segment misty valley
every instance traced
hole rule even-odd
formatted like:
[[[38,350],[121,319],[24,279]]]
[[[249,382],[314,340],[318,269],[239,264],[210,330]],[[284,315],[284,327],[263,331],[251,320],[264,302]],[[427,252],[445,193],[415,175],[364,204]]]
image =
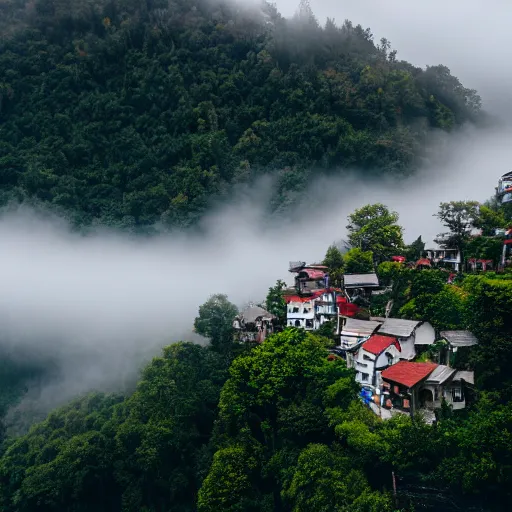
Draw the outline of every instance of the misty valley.
[[[443,64],[420,67],[401,59],[389,40],[352,21],[319,20],[308,0],[299,0],[293,16],[284,18],[277,6],[264,0],[0,0],[0,487],[0,512],[333,512],[508,512],[512,498],[512,193],[512,171],[501,164],[511,159],[509,122],[486,110],[486,96],[466,86]]]

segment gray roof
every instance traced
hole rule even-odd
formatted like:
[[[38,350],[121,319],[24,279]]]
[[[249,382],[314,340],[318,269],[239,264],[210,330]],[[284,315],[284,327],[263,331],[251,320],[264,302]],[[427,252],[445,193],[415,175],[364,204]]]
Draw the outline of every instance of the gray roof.
[[[381,324],[380,322],[364,320],[360,320],[351,318],[347,318],[346,322],[342,330],[342,334],[348,332],[354,332],[360,334],[367,335],[371,335]]]
[[[407,338],[412,334],[414,330],[422,321],[411,320],[392,318],[387,318],[377,332],[380,334],[387,334],[393,336],[399,337],[403,337]]]
[[[471,384],[474,384],[474,372],[472,371],[457,371],[454,376],[453,380],[463,380]]]
[[[344,274],[344,284],[345,288],[371,287],[379,287],[379,283],[377,275],[374,273],[368,273],[366,274]]]
[[[266,310],[258,306],[254,305],[250,306],[243,311],[240,316],[242,317],[246,323],[254,323],[257,319],[261,317],[271,319],[276,317],[270,313]]]
[[[432,383],[441,384],[450,378],[454,374],[456,373],[456,370],[447,366],[443,365],[439,365],[431,372],[426,381],[428,383]]]
[[[470,331],[460,330],[455,331],[441,331],[440,335],[448,341],[452,346],[456,347],[460,347],[473,346],[478,344],[477,338]]]

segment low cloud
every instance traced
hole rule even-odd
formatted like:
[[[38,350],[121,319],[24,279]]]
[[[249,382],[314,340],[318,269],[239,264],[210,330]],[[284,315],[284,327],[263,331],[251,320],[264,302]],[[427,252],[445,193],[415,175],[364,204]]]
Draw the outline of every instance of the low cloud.
[[[176,233],[143,240],[105,231],[86,237],[75,234],[59,219],[39,219],[35,212],[22,207],[0,217],[0,251],[3,257],[0,272],[0,320],[2,327],[2,350],[15,358],[52,365],[51,380],[34,387],[29,398],[41,408],[49,407],[89,389],[119,389],[133,382],[142,361],[159,352],[161,346],[180,339],[195,337],[190,331],[199,306],[213,293],[226,293],[238,306],[264,298],[269,287],[279,278],[289,279],[288,262],[292,260],[320,261],[331,242],[344,238],[347,214],[367,203],[382,202],[399,212],[408,242],[421,235],[428,244],[441,228],[433,216],[440,201],[472,199],[483,201],[493,194],[497,180],[512,159],[510,132],[468,129],[443,138],[436,148],[441,163],[423,168],[417,176],[405,180],[363,179],[345,172],[343,179],[319,177],[304,201],[289,218],[271,221],[266,215],[264,201],[273,182],[267,181],[251,193],[245,191],[230,204],[216,209],[204,221],[200,234]]]

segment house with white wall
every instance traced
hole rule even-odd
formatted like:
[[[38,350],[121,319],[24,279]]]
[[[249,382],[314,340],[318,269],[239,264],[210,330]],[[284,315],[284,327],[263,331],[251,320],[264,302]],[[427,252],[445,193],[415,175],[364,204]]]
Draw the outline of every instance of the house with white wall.
[[[284,297],[287,304],[287,327],[299,327],[308,330],[316,330],[327,321],[336,320],[338,312],[336,298],[336,291],[326,289],[324,290],[319,290],[309,295],[304,296],[294,295]]]
[[[374,319],[384,321],[377,331],[378,334],[392,336],[397,338],[401,347],[401,359],[408,360],[412,360],[416,355],[415,344],[422,345],[426,345],[434,343],[436,337],[435,330],[429,322],[392,318],[378,319]]]
[[[400,360],[401,352],[401,347],[398,341],[395,337],[373,334],[360,347],[355,355],[347,361],[347,365],[356,369],[356,381],[363,386],[373,389],[379,388],[381,383],[380,374],[383,370],[396,363]]]
[[[461,263],[461,255],[459,249],[443,249],[438,247],[425,250],[426,256],[429,260],[437,266],[444,266],[446,265],[452,267],[457,273],[460,269]]]

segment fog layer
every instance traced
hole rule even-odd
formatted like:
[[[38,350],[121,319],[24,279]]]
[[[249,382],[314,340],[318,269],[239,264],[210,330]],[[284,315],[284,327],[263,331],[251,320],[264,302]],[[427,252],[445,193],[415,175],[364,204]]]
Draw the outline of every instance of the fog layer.
[[[310,5],[322,24],[327,17],[334,18],[340,26],[346,18],[371,29],[377,42],[383,37],[387,38],[398,51],[397,58],[406,60],[419,67],[441,64],[448,66],[454,75],[458,77],[465,87],[477,89],[483,98],[485,108],[495,114],[507,116],[512,115],[512,68],[509,64],[512,35],[510,24],[512,17],[512,3],[508,0],[449,0],[422,0],[418,1],[402,0],[310,0]],[[277,8],[287,17],[292,16],[299,5],[299,0],[276,0]]]
[[[212,293],[225,293],[239,306],[264,298],[269,287],[279,278],[288,279],[288,262],[292,260],[319,261],[332,241],[344,238],[347,214],[369,202],[383,202],[399,213],[409,241],[421,235],[428,244],[441,227],[433,216],[440,201],[471,199],[483,201],[493,194],[496,181],[512,160],[509,133],[470,129],[448,137],[444,142],[443,166],[423,169],[418,176],[407,180],[318,179],[304,203],[288,221],[263,222],[262,190],[240,197],[228,206],[222,207],[205,219],[204,236],[177,234],[147,240],[136,240],[116,234],[100,234],[85,238],[73,233],[60,221],[38,220],[33,211],[22,208],[0,218],[0,251],[3,257],[0,272],[0,317],[2,328],[2,348],[14,356],[43,361],[52,360],[59,372],[55,380],[34,395],[41,405],[53,404],[90,388],[116,389],[125,381],[132,381],[141,361],[167,343],[189,336],[198,308]]]

